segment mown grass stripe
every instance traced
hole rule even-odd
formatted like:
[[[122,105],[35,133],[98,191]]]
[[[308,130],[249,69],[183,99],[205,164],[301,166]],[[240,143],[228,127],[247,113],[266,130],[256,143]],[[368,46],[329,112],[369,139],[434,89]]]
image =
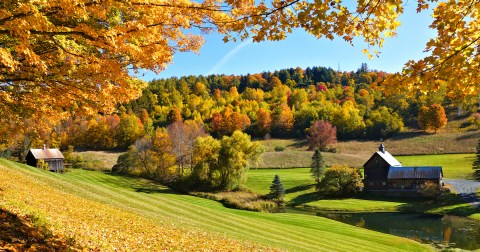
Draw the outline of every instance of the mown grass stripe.
[[[236,239],[246,242],[256,242],[269,246],[279,247],[296,251],[429,251],[428,247],[419,244],[409,240],[357,228],[319,217],[302,215],[257,213],[225,208],[217,202],[195,197],[157,191],[152,193],[148,193],[134,190],[138,186],[142,188],[159,189],[164,187],[153,185],[148,181],[109,175],[97,172],[76,170],[66,174],[54,174],[27,168],[21,165],[12,166],[14,172],[22,174],[46,187],[57,188],[71,194],[113,206],[124,211],[142,216],[161,226],[176,226],[189,230],[198,230],[209,233]],[[0,167],[6,162],[0,161]]]

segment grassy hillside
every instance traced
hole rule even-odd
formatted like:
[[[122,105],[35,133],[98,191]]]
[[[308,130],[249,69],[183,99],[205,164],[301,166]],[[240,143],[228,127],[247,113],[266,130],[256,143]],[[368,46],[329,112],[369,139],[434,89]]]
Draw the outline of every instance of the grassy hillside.
[[[468,132],[459,132],[451,131],[434,134],[429,134],[416,131],[410,131],[401,133],[390,139],[386,139],[383,143],[388,151],[394,155],[416,155],[439,154],[466,153],[473,153],[480,137],[480,131]],[[307,150],[307,145],[306,140],[290,139],[272,139],[270,140],[262,140],[263,144],[268,147],[268,151],[262,155],[262,159],[259,163],[251,166],[258,168],[279,168],[306,167],[310,166],[311,159],[313,152]],[[338,151],[335,153],[322,153],[329,164],[347,164],[351,166],[359,167],[363,165],[373,153],[378,150],[379,141],[358,141],[342,141],[332,146]],[[275,147],[283,147],[284,151],[274,152]]]
[[[221,250],[242,251],[263,250],[267,248],[305,251],[426,251],[430,248],[409,240],[350,226],[323,218],[303,215],[258,213],[224,208],[221,204],[213,201],[175,193],[164,187],[156,185],[144,180],[115,176],[93,171],[75,170],[65,174],[50,173],[1,159],[0,161],[0,208],[15,213],[20,216],[31,215],[44,220],[53,233],[74,241],[80,247],[107,250]]]

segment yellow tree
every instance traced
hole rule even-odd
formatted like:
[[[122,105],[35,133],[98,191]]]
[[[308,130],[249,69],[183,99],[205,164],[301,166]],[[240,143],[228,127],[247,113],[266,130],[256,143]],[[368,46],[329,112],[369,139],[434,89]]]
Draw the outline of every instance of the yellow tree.
[[[480,41],[480,3],[477,1],[458,0],[460,1],[439,1],[433,9],[433,21],[429,28],[436,30],[437,36],[431,39],[427,42],[425,50],[428,54],[425,58],[415,61],[412,60],[406,63],[403,72],[388,77],[386,83],[387,83],[386,90],[388,94],[398,93],[399,89],[410,91],[411,95],[419,90],[425,93],[436,92],[443,86],[436,80],[442,80],[446,82],[447,95],[460,101],[478,95],[480,88],[480,75],[478,75],[478,70],[480,66],[480,55],[479,51]],[[428,2],[436,2],[432,1],[420,0],[418,7],[418,12],[428,8]]]
[[[291,133],[293,129],[294,123],[295,122],[293,113],[289,106],[285,103],[283,103],[277,108],[276,108],[272,124],[273,131],[279,136],[286,136]]]

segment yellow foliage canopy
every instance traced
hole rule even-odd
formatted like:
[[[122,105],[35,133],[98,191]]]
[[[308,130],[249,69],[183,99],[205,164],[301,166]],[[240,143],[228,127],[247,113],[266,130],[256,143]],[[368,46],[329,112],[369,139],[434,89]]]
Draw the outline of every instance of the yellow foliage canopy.
[[[225,41],[250,37],[255,41],[282,39],[295,28],[302,28],[317,38],[325,37],[329,39],[339,36],[351,44],[354,37],[362,37],[371,48],[365,52],[371,57],[382,45],[386,37],[395,36],[395,30],[400,24],[398,17],[403,11],[403,0],[358,1],[356,6],[337,1],[274,0],[267,3],[263,1],[167,0],[9,0],[0,2],[0,101],[0,123],[3,127],[14,126],[23,118],[59,118],[75,113],[111,112],[115,104],[135,98],[145,84],[129,75],[141,68],[161,72],[177,51],[198,51],[203,42],[202,33],[215,32],[225,34]],[[392,78],[389,83],[397,84],[401,80],[403,88],[430,90],[435,87],[435,78],[447,80],[450,95],[459,96],[478,92],[478,81],[480,25],[478,21],[480,2],[460,0],[437,3],[431,28],[438,30],[438,36],[430,41],[425,49],[433,54],[420,61],[407,63],[405,73]],[[418,0],[418,11],[428,8],[428,2],[438,2],[433,0]]]

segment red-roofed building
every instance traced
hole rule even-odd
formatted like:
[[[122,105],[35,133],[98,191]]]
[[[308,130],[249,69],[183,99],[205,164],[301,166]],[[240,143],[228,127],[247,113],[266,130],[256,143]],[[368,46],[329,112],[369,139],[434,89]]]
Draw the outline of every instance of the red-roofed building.
[[[31,166],[37,167],[38,160],[42,159],[43,161],[49,165],[49,170],[52,171],[62,171],[64,168],[64,157],[60,151],[61,150],[55,149],[47,149],[45,145],[44,145],[42,149],[30,149],[26,157],[27,164]]]

